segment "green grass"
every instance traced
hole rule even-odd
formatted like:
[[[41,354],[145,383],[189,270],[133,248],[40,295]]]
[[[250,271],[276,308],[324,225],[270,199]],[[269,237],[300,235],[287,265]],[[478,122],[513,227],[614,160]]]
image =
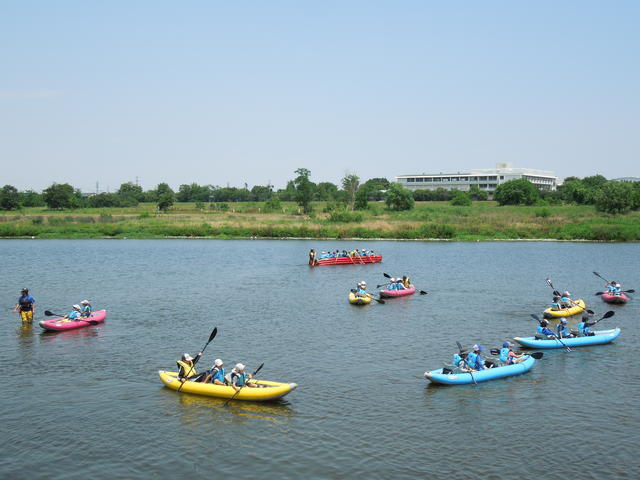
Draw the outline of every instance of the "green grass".
[[[257,202],[229,203],[227,211],[191,203],[177,204],[167,213],[157,214],[155,204],[144,204],[131,208],[84,209],[65,211],[51,211],[42,207],[26,208],[19,211],[0,213],[0,237],[75,238],[156,238],[179,237],[234,238],[335,238],[440,239],[468,241],[500,239],[544,239],[610,241],[640,241],[640,211],[616,216],[599,213],[592,206],[561,206],[500,207],[494,202],[475,202],[470,206],[453,206],[446,202],[417,202],[414,210],[403,212],[390,212],[380,203],[372,203],[367,211],[323,213],[325,202],[313,203],[314,214],[309,216],[302,215],[298,206],[291,202],[283,202],[278,212],[265,211],[264,204]]]

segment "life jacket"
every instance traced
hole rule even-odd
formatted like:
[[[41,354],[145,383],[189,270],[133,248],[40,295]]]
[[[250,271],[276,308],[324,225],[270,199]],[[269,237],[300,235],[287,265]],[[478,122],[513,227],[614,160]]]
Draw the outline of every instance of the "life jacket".
[[[215,367],[211,369],[211,383],[214,383],[214,379],[224,383],[226,382],[226,378],[224,368]]]
[[[240,374],[235,371],[233,369],[229,375],[229,384],[233,386],[233,380],[236,379],[236,386],[241,387],[245,385],[247,381],[247,377],[245,373]]]
[[[499,358],[501,362],[506,364],[508,363],[508,359],[509,349],[510,348],[504,347],[500,349],[500,351]]]
[[[28,296],[21,296],[18,301],[20,308],[21,311],[31,311],[32,309],[32,302],[30,297]]]
[[[580,322],[578,325],[579,332],[581,336],[588,336],[589,334],[589,325],[585,322]]]
[[[410,279],[410,277],[406,277],[404,281],[402,282],[404,286],[408,289],[409,288],[411,284]]]
[[[196,370],[194,362],[187,362],[179,360],[176,362],[179,368],[178,376],[181,378],[190,378],[196,376]]]
[[[92,311],[92,309],[91,305],[85,305],[84,307],[83,305],[81,312],[81,316],[85,317],[89,317],[91,315]]]

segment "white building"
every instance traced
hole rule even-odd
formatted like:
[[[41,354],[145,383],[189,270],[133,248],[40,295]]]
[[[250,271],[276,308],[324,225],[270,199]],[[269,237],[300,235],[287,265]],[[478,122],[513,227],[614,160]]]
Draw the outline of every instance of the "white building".
[[[497,163],[495,169],[476,169],[466,173],[417,174],[396,176],[396,182],[411,190],[425,189],[430,190],[441,188],[452,190],[468,191],[472,185],[477,185],[479,189],[492,193],[501,184],[508,181],[523,178],[529,181],[542,190],[556,190],[557,178],[554,173],[555,172],[522,168],[513,168],[510,163]]]

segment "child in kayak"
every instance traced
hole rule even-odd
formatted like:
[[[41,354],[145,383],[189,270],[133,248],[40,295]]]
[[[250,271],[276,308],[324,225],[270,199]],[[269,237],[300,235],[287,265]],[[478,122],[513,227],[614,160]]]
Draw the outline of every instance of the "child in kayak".
[[[594,332],[590,332],[590,326],[593,325],[588,322],[588,315],[584,314],[586,315],[583,315],[581,321],[578,325],[579,336],[591,336],[595,335]]]
[[[210,370],[203,383],[211,383],[217,385],[225,385],[225,371],[223,367],[223,361],[220,359],[215,359],[214,364]]]
[[[81,309],[80,305],[76,304],[72,306],[73,310],[73,311],[68,314],[64,316],[65,322],[80,320],[81,316]]]
[[[499,356],[501,362],[505,365],[510,365],[515,364],[520,362],[525,359],[523,358],[526,355],[522,353],[517,354],[513,351],[513,347],[511,343],[506,340],[503,344],[503,348],[501,348]]]
[[[258,385],[251,380],[251,374],[244,372],[245,368],[245,365],[239,362],[232,370],[229,376],[229,382],[236,392],[240,390],[240,388],[244,386],[252,388],[258,387]]]
[[[537,333],[539,336],[543,336],[547,338],[550,337],[555,337],[555,336],[554,332],[549,329],[548,326],[548,320],[544,319],[540,321],[540,324],[537,328]]]
[[[83,300],[81,303],[81,317],[87,317],[91,316],[92,311],[92,307],[89,302],[88,300]]]
[[[189,380],[199,382],[206,376],[206,372],[199,374],[196,373],[195,365],[202,356],[202,352],[199,352],[195,358],[188,354],[189,353],[184,353],[181,358],[181,360],[176,361],[179,369],[178,372],[178,379],[182,382]]]
[[[568,330],[567,325],[567,320],[564,318],[562,318],[559,323],[557,329],[557,338],[571,338],[575,336]]]

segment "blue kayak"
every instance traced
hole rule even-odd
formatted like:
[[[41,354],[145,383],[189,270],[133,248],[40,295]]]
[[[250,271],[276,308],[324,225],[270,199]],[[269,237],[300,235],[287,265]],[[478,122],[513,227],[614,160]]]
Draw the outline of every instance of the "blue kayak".
[[[526,360],[516,364],[501,366],[470,373],[463,371],[444,374],[442,368],[430,371],[424,373],[424,377],[431,382],[450,385],[474,384],[474,378],[476,383],[492,380],[524,373],[531,369],[535,362],[533,357],[527,355]]]
[[[572,338],[563,338],[562,343],[557,339],[539,339],[535,337],[515,337],[514,341],[525,347],[540,349],[563,348],[565,345],[569,347],[574,347],[605,344],[611,342],[617,338],[621,332],[620,328],[616,328],[611,330],[595,331],[593,336],[584,336]]]

